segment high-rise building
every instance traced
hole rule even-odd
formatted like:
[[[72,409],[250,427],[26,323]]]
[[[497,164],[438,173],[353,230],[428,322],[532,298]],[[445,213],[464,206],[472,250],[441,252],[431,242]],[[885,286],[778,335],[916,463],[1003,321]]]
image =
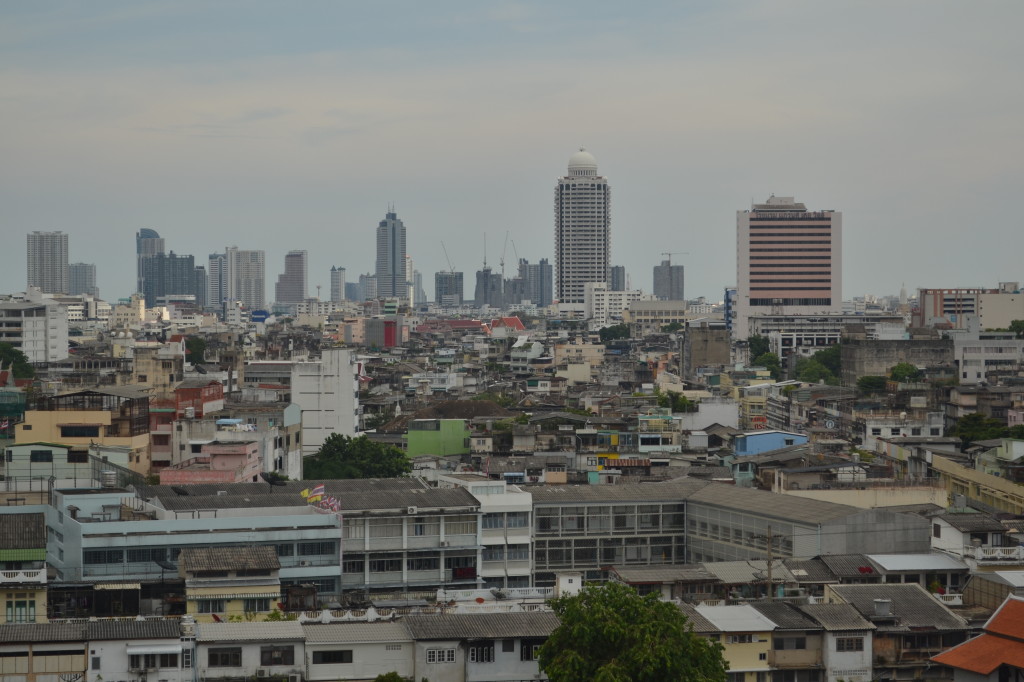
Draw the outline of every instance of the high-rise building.
[[[439,305],[453,306],[462,305],[464,294],[464,275],[462,272],[450,271],[435,272],[435,302]]]
[[[598,176],[596,159],[581,147],[569,160],[567,175],[558,180],[554,192],[555,238],[556,298],[560,303],[583,309],[585,284],[589,282],[608,283],[610,274],[610,188],[606,178]]]
[[[45,232],[35,231],[27,235],[27,286],[39,288],[43,293],[65,294],[69,292],[68,234],[61,232]]]
[[[612,291],[625,291],[627,288],[627,279],[625,266],[612,266],[610,269],[610,285],[609,289]]]
[[[506,281],[505,299],[508,304],[518,304],[525,300],[537,306],[542,307],[549,306],[552,300],[553,268],[547,259],[542,259],[536,264],[531,264],[525,259],[520,259],[518,266],[518,279]]]
[[[211,310],[223,311],[223,307],[227,298],[228,287],[227,282],[227,253],[209,254],[208,261],[206,295],[206,306]]]
[[[388,211],[384,220],[379,223],[376,234],[376,298],[396,298],[408,300],[408,290],[406,272],[406,229],[402,220],[398,219],[395,212]]]
[[[299,303],[305,301],[308,296],[308,274],[307,261],[308,255],[306,250],[292,250],[285,255],[284,272],[278,278],[275,289],[275,302],[287,304]]]
[[[830,210],[808,211],[803,203],[796,203],[793,197],[777,197],[772,195],[764,204],[753,204],[751,210],[737,211],[737,297],[732,336],[743,339],[749,335],[748,318],[756,314],[822,314],[842,312],[842,221],[840,212]]]
[[[346,268],[340,267],[332,266],[330,274],[330,300],[334,303],[340,303],[346,300]]]
[[[368,273],[359,276],[359,286],[361,294],[359,300],[373,300],[378,298],[379,291],[377,279],[374,275]]]
[[[499,309],[503,307],[503,282],[501,273],[494,273],[489,266],[484,266],[482,270],[478,271],[477,270],[474,303],[477,307],[486,305],[492,308]]]
[[[663,260],[660,265],[653,267],[653,293],[659,300],[680,301],[685,300],[684,293],[684,265],[672,265],[670,260]]]
[[[423,286],[423,278],[422,273],[418,270],[413,270],[412,284],[413,298],[412,303],[416,305],[423,305],[426,301],[426,295]]]
[[[265,309],[266,305],[265,266],[265,253],[261,250],[241,250],[236,247],[226,248],[228,272],[227,276],[229,289],[228,298],[234,301],[239,301],[247,308],[251,310]]]
[[[154,307],[161,303],[160,299],[164,297],[181,296],[193,296],[200,306],[205,298],[206,279],[203,267],[196,268],[193,255],[177,255],[172,251],[168,254],[160,253],[142,258],[143,292],[147,307]]]
[[[137,284],[136,293],[142,293],[144,290],[143,273],[143,259],[150,256],[164,253],[165,245],[165,240],[159,236],[157,231],[147,228],[141,228],[136,235],[137,271]]]
[[[74,295],[86,294],[98,298],[99,294],[96,282],[96,269],[95,264],[79,263],[72,263],[68,265],[69,271],[69,294]]]

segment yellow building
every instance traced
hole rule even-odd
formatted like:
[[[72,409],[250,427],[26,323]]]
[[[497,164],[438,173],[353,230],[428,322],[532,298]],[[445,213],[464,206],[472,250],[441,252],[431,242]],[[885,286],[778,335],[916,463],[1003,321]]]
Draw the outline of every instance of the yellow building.
[[[276,609],[281,600],[280,577],[280,563],[274,548],[266,546],[244,547],[206,547],[184,548],[179,557],[179,572],[185,581],[187,607],[186,612],[200,622],[239,620],[265,620],[268,614]]]
[[[52,443],[70,447],[77,452],[86,452],[90,445],[124,448],[129,452],[129,468],[141,474],[148,474],[150,469],[150,444],[149,399],[145,392],[135,387],[127,386],[85,390],[36,400],[25,413],[25,421],[15,426],[15,444],[38,442]]]

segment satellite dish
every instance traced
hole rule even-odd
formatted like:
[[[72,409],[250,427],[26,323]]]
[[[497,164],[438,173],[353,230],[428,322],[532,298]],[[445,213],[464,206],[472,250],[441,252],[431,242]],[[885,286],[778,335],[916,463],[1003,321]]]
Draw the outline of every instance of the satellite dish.
[[[266,482],[272,486],[286,486],[286,482],[279,478],[277,474],[270,472],[261,472],[260,477]]]
[[[177,571],[177,567],[172,563],[168,561],[164,560],[158,560],[154,562],[162,569],[170,571]]]
[[[185,489],[181,487],[175,486],[171,486],[171,490],[180,496],[188,496],[189,492]]]

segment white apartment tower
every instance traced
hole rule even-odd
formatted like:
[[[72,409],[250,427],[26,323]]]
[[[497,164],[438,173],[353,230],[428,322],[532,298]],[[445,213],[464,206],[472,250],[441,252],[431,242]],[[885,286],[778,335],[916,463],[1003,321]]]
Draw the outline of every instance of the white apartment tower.
[[[341,267],[332,266],[330,274],[330,300],[334,303],[340,303],[345,301],[346,269]]]
[[[261,250],[240,250],[236,247],[227,247],[224,254],[210,254],[208,262],[207,297],[208,305],[214,309],[222,309],[226,302],[239,301],[250,310],[264,309],[266,305],[265,282],[265,253]]]
[[[753,204],[750,210],[737,211],[737,297],[735,319],[732,328],[733,338],[746,339],[749,335],[748,317],[759,314],[780,315],[837,314],[842,312],[842,214],[834,210],[809,211],[792,197],[777,197],[772,195],[764,204]]]
[[[594,157],[581,147],[569,160],[567,175],[557,181],[554,196],[555,230],[555,297],[559,303],[582,309],[585,296],[585,284],[589,282],[608,283],[610,275],[610,188],[606,178],[597,175],[597,163]]]
[[[68,234],[61,232],[45,232],[35,231],[27,235],[27,287],[38,287],[42,293],[65,294],[69,291]]]
[[[285,270],[278,278],[275,289],[275,302],[291,304],[305,301],[308,297],[308,254],[306,250],[294,250],[287,253],[285,257]]]

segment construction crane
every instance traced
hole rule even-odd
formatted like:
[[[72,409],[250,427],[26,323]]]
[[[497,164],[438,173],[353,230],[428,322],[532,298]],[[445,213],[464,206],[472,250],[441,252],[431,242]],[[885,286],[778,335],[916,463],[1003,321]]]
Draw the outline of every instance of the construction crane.
[[[455,271],[443,240],[442,239],[441,244],[446,260],[449,266],[449,272],[454,273]]]
[[[509,238],[510,231],[507,230],[504,244],[499,263],[501,271],[501,275],[502,283],[504,283],[505,277],[505,255],[506,255]]]
[[[689,252],[662,252],[661,255],[668,256],[668,262],[671,266],[671,257],[674,255],[689,255]]]

